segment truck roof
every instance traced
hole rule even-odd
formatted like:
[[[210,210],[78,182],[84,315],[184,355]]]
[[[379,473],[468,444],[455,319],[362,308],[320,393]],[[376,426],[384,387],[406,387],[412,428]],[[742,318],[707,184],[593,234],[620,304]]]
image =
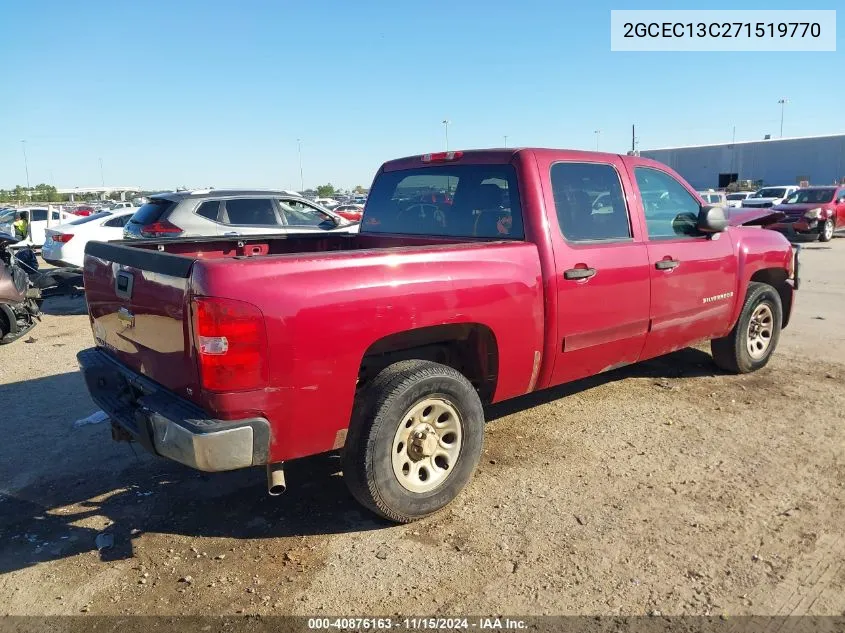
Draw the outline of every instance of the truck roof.
[[[461,155],[453,160],[471,159],[467,162],[480,163],[508,163],[518,154],[524,152],[531,152],[539,156],[550,155],[559,160],[576,160],[598,162],[614,160],[620,156],[619,154],[584,150],[534,147],[519,147],[517,148],[497,148],[462,150],[452,150],[448,152],[439,152],[435,154],[424,154],[409,156],[388,161],[383,166],[384,171],[392,171],[419,167],[425,164],[444,164],[439,161],[427,162],[422,159],[427,156],[440,156],[451,153]],[[656,166],[661,164],[648,158],[629,156],[625,157],[639,164]]]

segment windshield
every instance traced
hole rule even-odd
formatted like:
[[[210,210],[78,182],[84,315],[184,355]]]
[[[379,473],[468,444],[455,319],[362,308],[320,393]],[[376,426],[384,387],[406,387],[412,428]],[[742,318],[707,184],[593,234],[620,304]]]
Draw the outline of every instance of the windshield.
[[[765,188],[760,190],[754,194],[753,198],[782,198],[786,193],[786,188]]]
[[[748,193],[736,193],[732,194],[728,194],[727,196],[727,200],[735,201],[738,200],[742,200],[746,199],[749,195]]]
[[[510,165],[459,165],[450,164],[382,173],[378,176],[368,197],[364,221],[364,231],[371,233],[387,233],[507,239],[523,239],[523,225],[515,169]]]
[[[836,189],[830,188],[823,189],[807,189],[799,190],[794,193],[785,200],[783,204],[826,203],[832,201]]]

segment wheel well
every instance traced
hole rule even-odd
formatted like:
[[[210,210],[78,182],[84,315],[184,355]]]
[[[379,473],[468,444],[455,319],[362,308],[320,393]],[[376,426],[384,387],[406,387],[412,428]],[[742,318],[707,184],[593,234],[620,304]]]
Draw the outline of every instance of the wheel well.
[[[783,311],[782,328],[787,326],[791,312],[791,307],[793,295],[792,289],[787,282],[788,272],[781,268],[768,268],[759,270],[752,275],[751,280],[753,282],[765,283],[775,288],[779,293],[783,307]]]
[[[369,347],[363,357],[358,374],[358,389],[362,388],[383,369],[394,362],[413,359],[428,360],[450,366],[463,374],[475,387],[483,403],[491,402],[495,391],[498,374],[498,349],[494,334],[486,325],[474,323],[426,327],[393,334],[378,340]]]

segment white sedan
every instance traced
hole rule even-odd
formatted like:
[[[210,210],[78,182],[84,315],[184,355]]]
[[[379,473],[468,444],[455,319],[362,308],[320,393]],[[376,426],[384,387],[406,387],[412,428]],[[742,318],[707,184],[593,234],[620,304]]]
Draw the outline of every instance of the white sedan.
[[[41,253],[42,257],[47,263],[57,266],[69,266],[81,268],[83,264],[85,246],[90,240],[102,241],[123,240],[123,227],[137,210],[135,207],[112,212],[105,211],[93,214],[46,230],[46,238]]]

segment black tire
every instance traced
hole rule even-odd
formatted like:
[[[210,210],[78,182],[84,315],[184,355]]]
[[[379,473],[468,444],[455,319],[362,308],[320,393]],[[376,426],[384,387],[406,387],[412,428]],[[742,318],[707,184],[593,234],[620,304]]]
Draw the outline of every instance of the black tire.
[[[405,523],[427,516],[445,507],[461,492],[473,475],[483,448],[484,418],[482,404],[476,391],[464,376],[450,367],[429,361],[409,360],[395,363],[382,370],[358,398],[343,451],[343,472],[348,488],[357,501],[375,513],[394,522]],[[462,435],[459,455],[440,485],[429,492],[413,492],[403,487],[394,471],[393,460],[394,436],[412,408],[428,398],[443,398],[457,411]]]
[[[715,363],[719,368],[732,373],[749,373],[764,367],[768,362],[777,345],[781,329],[783,312],[781,299],[776,289],[766,283],[750,282],[748,288],[744,304],[736,325],[726,337],[711,340],[711,353]],[[753,358],[747,347],[749,326],[753,314],[761,304],[767,304],[772,314],[772,329],[768,346],[760,358]]]
[[[819,242],[828,242],[832,239],[834,230],[834,225],[832,219],[827,219],[819,229],[819,236],[818,238]]]

